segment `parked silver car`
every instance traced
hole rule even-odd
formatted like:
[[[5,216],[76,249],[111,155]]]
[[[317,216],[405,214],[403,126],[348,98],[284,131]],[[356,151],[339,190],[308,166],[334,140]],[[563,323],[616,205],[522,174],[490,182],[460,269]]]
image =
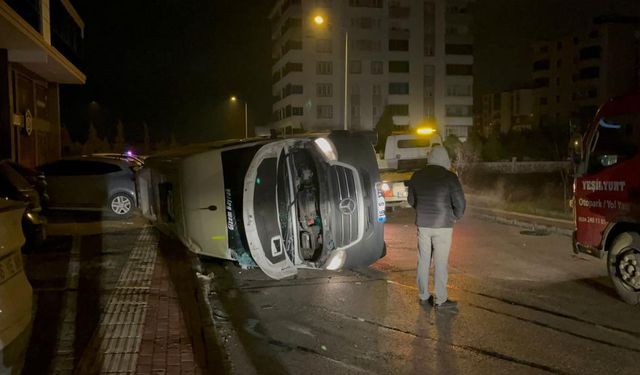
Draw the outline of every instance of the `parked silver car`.
[[[134,167],[127,161],[114,158],[90,156],[58,160],[58,161],[38,167],[45,173],[48,185],[48,192],[50,200],[49,209],[96,210],[105,210],[118,217],[129,217],[137,205],[136,185]]]
[[[24,363],[26,350],[29,338],[32,316],[32,304],[33,296],[32,289],[28,281],[23,268],[22,255],[20,250],[25,241],[21,228],[21,220],[26,204],[21,202],[4,199],[0,199],[0,374],[19,374]]]

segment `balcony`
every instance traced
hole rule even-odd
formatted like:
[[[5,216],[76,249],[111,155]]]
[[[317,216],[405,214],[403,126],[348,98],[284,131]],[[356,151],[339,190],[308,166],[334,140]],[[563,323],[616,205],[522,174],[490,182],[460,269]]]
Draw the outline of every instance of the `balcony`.
[[[41,9],[40,0],[5,0],[5,3],[8,5],[30,25],[37,31],[41,33]]]
[[[61,0],[50,0],[50,14],[41,14],[44,9],[39,1],[23,0],[12,0],[10,1],[0,1],[0,48],[7,49],[9,62],[17,63],[51,82],[74,84],[83,84],[87,78],[79,68],[81,62],[80,58],[82,39],[82,28],[84,24],[71,5],[67,1],[63,4]],[[38,6],[37,10],[33,9],[34,3]]]
[[[600,46],[589,46],[591,47],[586,47],[581,49],[579,53],[580,59],[580,61],[592,60],[594,59],[599,60],[601,57],[601,50],[602,50]]]
[[[288,64],[287,62],[282,70],[282,77],[284,77],[293,72],[302,72],[303,70],[303,64],[301,63],[294,63],[288,62]]]
[[[534,62],[533,67],[533,71],[536,72],[541,71],[545,71],[549,70],[550,66],[550,60],[546,59],[542,60],[539,60]]]
[[[67,10],[60,0],[52,0],[50,3],[51,37],[51,44],[71,61],[75,65],[80,68],[84,66],[82,58],[82,49],[83,41],[81,28]]]
[[[300,40],[287,40],[281,48],[281,54],[282,56],[286,55],[289,51],[294,50],[302,50],[303,46],[302,41]]]
[[[389,32],[389,38],[392,39],[410,39],[410,31],[407,27],[403,27],[391,26]]]
[[[410,14],[410,7],[396,6],[392,5],[390,6],[389,7],[389,18],[394,19],[404,19],[409,18]]]

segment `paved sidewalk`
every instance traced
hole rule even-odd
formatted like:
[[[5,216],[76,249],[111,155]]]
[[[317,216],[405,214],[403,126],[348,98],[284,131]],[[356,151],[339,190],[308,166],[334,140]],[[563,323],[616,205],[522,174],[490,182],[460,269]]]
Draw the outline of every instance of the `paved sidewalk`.
[[[176,289],[171,280],[166,259],[158,252],[158,236],[151,227],[145,227],[140,233],[105,308],[101,309],[99,322],[73,373],[80,374],[196,374],[202,373],[195,361],[193,348],[178,299]],[[68,370],[59,373],[72,373]]]
[[[192,344],[186,329],[185,322],[178,300],[178,296],[175,287],[170,281],[169,271],[166,260],[161,256],[157,257],[148,301],[146,318],[138,357],[136,374],[198,374],[202,373],[195,362]]]

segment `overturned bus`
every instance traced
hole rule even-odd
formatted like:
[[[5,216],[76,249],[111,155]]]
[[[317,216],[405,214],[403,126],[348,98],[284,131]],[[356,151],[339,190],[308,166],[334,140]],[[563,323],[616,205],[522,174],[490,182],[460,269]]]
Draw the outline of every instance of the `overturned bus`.
[[[295,275],[298,268],[322,268],[331,270],[371,264],[384,255],[383,225],[385,218],[385,208],[374,150],[369,138],[363,133],[333,132],[325,136],[305,136],[283,139],[258,139],[217,142],[184,147],[147,158],[138,175],[141,212],[162,230],[178,237],[188,249],[200,255],[234,260],[245,266],[258,265],[270,278],[279,279]]]

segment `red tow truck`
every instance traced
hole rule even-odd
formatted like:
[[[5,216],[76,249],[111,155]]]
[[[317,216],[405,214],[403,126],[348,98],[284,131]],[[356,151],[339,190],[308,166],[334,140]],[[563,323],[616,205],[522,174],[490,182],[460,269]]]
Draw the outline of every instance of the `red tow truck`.
[[[576,156],[573,205],[576,228],[573,237],[574,252],[586,253],[602,258],[606,256],[609,275],[619,296],[626,302],[634,305],[640,303],[640,93],[612,99],[602,105],[582,138],[580,151]]]

